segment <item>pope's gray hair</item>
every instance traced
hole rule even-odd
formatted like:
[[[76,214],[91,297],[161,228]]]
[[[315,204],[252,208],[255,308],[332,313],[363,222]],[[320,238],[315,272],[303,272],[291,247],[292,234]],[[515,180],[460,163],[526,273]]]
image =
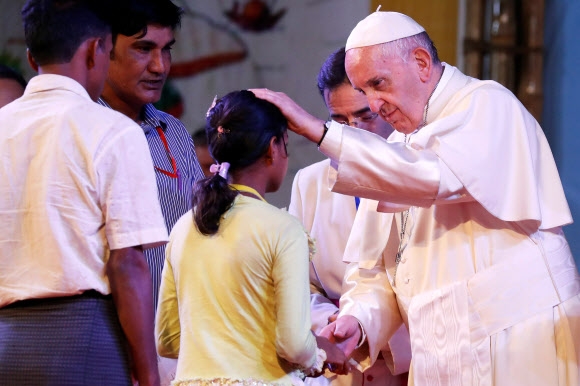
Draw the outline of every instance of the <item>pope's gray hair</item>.
[[[382,52],[384,56],[391,57],[395,56],[400,58],[405,63],[408,61],[413,50],[420,47],[428,51],[434,64],[439,64],[440,61],[436,47],[426,32],[421,32],[421,33],[408,37],[395,40],[391,42],[383,43],[382,46]]]

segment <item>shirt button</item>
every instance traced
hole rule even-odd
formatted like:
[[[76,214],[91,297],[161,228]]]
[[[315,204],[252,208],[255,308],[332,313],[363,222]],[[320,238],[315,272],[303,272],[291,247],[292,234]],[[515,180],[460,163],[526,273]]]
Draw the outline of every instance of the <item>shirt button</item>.
[[[371,375],[368,375],[366,378],[368,379],[366,380],[370,382],[373,381],[374,377]]]
[[[405,262],[406,264],[407,259],[406,258],[402,258],[400,261],[400,263],[404,264]]]

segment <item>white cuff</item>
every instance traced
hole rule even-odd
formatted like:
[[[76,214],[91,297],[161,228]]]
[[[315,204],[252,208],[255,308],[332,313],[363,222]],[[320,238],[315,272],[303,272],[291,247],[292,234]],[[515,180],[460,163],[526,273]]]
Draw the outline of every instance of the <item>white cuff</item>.
[[[317,347],[316,352],[316,356],[314,364],[310,368],[304,369],[296,369],[289,374],[292,378],[296,377],[302,380],[309,376],[316,376],[322,373],[323,367],[325,362],[327,358],[326,352],[322,349]]]
[[[328,130],[323,140],[319,146],[319,150],[328,157],[336,164],[339,160],[342,137],[342,125],[334,121],[330,121],[330,123],[328,126]]]
[[[321,348],[317,348],[316,355],[316,359],[314,364],[308,369],[304,371],[307,376],[314,375],[321,373],[325,362],[327,358],[326,352],[322,349]]]
[[[359,325],[361,332],[361,337],[358,344],[357,344],[356,348],[360,348],[365,342],[367,337],[362,324],[357,318],[357,323],[358,321]]]

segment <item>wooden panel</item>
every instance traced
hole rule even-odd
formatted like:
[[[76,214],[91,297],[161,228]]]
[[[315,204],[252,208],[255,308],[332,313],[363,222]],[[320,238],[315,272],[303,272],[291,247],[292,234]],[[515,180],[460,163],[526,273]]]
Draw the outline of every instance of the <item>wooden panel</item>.
[[[403,13],[411,17],[424,27],[431,38],[437,47],[440,59],[453,65],[456,65],[456,54],[458,14],[458,0],[371,0],[371,11],[375,11],[378,6],[382,4],[381,11],[395,11]]]

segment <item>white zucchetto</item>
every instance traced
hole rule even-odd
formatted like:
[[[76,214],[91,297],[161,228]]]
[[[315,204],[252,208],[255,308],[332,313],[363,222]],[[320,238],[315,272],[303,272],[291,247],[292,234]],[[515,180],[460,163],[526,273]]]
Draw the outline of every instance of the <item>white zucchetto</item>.
[[[345,50],[375,45],[390,42],[399,39],[415,35],[425,31],[424,28],[408,16],[397,12],[382,12],[378,11],[371,14],[357,24],[349,36],[346,43]]]

